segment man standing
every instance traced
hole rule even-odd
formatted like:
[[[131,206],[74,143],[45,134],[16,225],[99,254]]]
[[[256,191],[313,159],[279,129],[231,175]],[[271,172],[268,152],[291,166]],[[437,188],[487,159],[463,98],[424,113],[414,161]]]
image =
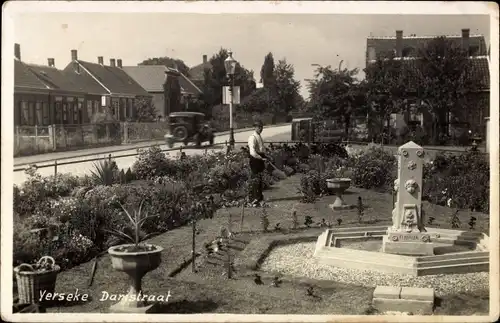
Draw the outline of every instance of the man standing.
[[[250,198],[253,205],[262,205],[264,197],[263,194],[263,183],[262,174],[265,169],[265,161],[269,158],[264,154],[265,149],[261,134],[263,130],[263,123],[259,120],[254,122],[255,131],[250,136],[248,140],[249,154],[250,154],[249,161],[251,172]]]

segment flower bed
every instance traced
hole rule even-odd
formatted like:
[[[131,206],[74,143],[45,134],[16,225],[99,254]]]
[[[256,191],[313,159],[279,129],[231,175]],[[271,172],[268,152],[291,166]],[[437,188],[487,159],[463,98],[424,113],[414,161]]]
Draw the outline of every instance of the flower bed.
[[[466,152],[460,155],[448,154],[439,154],[432,160],[425,161],[423,175],[423,198],[431,203],[486,213],[489,213],[489,161],[485,155],[473,152]],[[397,159],[391,154],[384,150],[380,146],[372,145],[361,151],[350,151],[347,158],[317,154],[310,155],[309,162],[306,168],[306,173],[301,182],[300,191],[304,194],[303,202],[313,202],[317,196],[325,193],[325,179],[335,177],[348,177],[352,179],[353,185],[360,188],[371,189],[383,192],[391,193],[394,180],[397,178]]]
[[[22,186],[14,188],[14,265],[25,262],[30,262],[42,255],[51,255],[63,269],[88,261],[111,246],[124,242],[105,232],[110,228],[126,232],[127,228],[121,207],[132,208],[144,200],[144,211],[153,217],[144,222],[142,234],[161,233],[185,224],[193,218],[199,219],[212,217],[217,208],[242,202],[247,196],[249,174],[246,151],[233,152],[229,154],[217,153],[193,156],[176,160],[167,159],[158,147],[153,147],[139,152],[137,160],[125,176],[123,171],[119,172],[114,162],[110,160],[96,165],[96,169],[92,176],[79,177],[68,175],[41,177],[33,169],[29,171],[30,177]],[[285,161],[280,168],[291,167],[286,159],[294,154],[286,153],[282,146],[272,148],[272,154],[277,158]],[[264,188],[268,188],[279,178],[274,176],[271,170],[264,174]]]
[[[51,255],[64,269],[89,260],[110,247],[124,242],[106,233],[106,229],[128,230],[119,204],[132,208],[144,200],[144,211],[154,216],[143,224],[144,235],[171,230],[185,224],[193,218],[211,218],[218,208],[241,203],[246,196],[250,185],[246,150],[227,155],[220,153],[192,156],[176,160],[168,159],[157,146],[140,152],[136,162],[130,170],[120,173],[112,161],[96,165],[96,172],[91,176],[78,177],[69,175],[42,177],[31,170],[31,176],[22,186],[14,188],[14,265],[31,262],[45,255]],[[396,173],[397,166],[395,158],[378,147],[371,147],[364,151],[347,154],[346,150],[339,146],[331,144],[314,146],[310,150],[305,144],[272,146],[270,154],[276,166],[287,174],[300,173],[304,174],[299,188],[304,197],[304,202],[312,202],[319,196],[326,193],[326,178],[339,177],[351,177],[354,186],[390,192]],[[482,155],[470,153],[457,157],[442,155],[424,166],[424,197],[433,203],[450,205],[488,212],[489,164]],[[280,176],[273,176],[272,167],[264,175],[264,188],[270,187]]]

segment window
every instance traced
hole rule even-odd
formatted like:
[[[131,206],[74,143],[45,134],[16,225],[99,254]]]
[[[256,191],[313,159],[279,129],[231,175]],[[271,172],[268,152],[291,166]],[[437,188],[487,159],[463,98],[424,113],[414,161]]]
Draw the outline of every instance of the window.
[[[127,102],[127,116],[130,118],[132,118],[133,114],[133,112],[132,99],[128,98],[126,102]]]
[[[405,47],[402,51],[402,57],[410,57],[414,56],[414,53],[415,51],[413,47]]]
[[[28,125],[29,123],[29,111],[28,102],[23,101],[22,103],[21,101],[21,120],[20,124],[23,125]]]
[[[478,56],[479,54],[479,46],[470,46],[469,51],[469,56]]]
[[[94,103],[94,107],[93,109],[94,113],[102,113],[103,111],[103,109],[100,101],[98,100],[93,101]]]
[[[78,101],[77,105],[76,112],[74,115],[74,123],[77,124],[81,122],[82,120],[82,112],[83,108],[84,100],[83,98],[79,98]]]
[[[55,124],[62,124],[62,102],[58,101],[56,101],[55,104]]]
[[[29,125],[34,126],[35,124],[35,103],[33,102],[29,102]]]
[[[62,105],[62,122],[63,124],[67,124],[68,120],[68,104],[65,102],[63,102]]]
[[[75,106],[73,98],[66,98],[67,103],[68,101],[67,108],[67,122],[68,124],[72,124],[74,120]]]
[[[127,116],[127,111],[126,106],[127,98],[124,98],[120,99],[120,109],[121,121],[125,121],[128,115]]]
[[[90,123],[92,119],[93,113],[94,115],[93,106],[93,101],[89,100],[87,100],[87,117],[86,119],[87,123]]]
[[[35,105],[35,124],[38,125],[43,125],[42,108],[42,102],[36,102]]]
[[[43,125],[49,125],[50,123],[50,117],[49,104],[46,102],[43,103],[42,111]]]
[[[117,117],[118,115],[118,103],[116,99],[113,99],[112,102],[111,111],[113,116]]]

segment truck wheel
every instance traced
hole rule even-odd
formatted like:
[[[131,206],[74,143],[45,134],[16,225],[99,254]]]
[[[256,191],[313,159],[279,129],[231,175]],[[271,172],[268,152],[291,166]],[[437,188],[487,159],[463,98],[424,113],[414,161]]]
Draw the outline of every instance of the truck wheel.
[[[188,131],[186,127],[184,126],[179,126],[174,129],[173,134],[176,139],[183,142],[187,140],[188,138]]]

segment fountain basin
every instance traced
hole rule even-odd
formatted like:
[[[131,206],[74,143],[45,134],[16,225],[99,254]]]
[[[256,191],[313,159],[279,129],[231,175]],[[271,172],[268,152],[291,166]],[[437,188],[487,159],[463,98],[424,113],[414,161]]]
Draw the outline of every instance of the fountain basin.
[[[356,239],[375,240],[382,239],[387,231],[387,227],[378,226],[360,227],[328,229],[321,234],[317,241],[314,256],[319,262],[342,268],[367,269],[384,272],[405,274],[417,276],[452,273],[489,272],[489,257],[488,244],[489,238],[486,234],[454,230],[427,228],[428,232],[431,236],[435,254],[431,256],[414,256],[390,254],[378,251],[375,247],[369,251],[342,247],[343,242],[352,241]],[[468,246],[472,251],[461,251],[442,254],[445,248],[451,248],[455,245],[460,246]]]

